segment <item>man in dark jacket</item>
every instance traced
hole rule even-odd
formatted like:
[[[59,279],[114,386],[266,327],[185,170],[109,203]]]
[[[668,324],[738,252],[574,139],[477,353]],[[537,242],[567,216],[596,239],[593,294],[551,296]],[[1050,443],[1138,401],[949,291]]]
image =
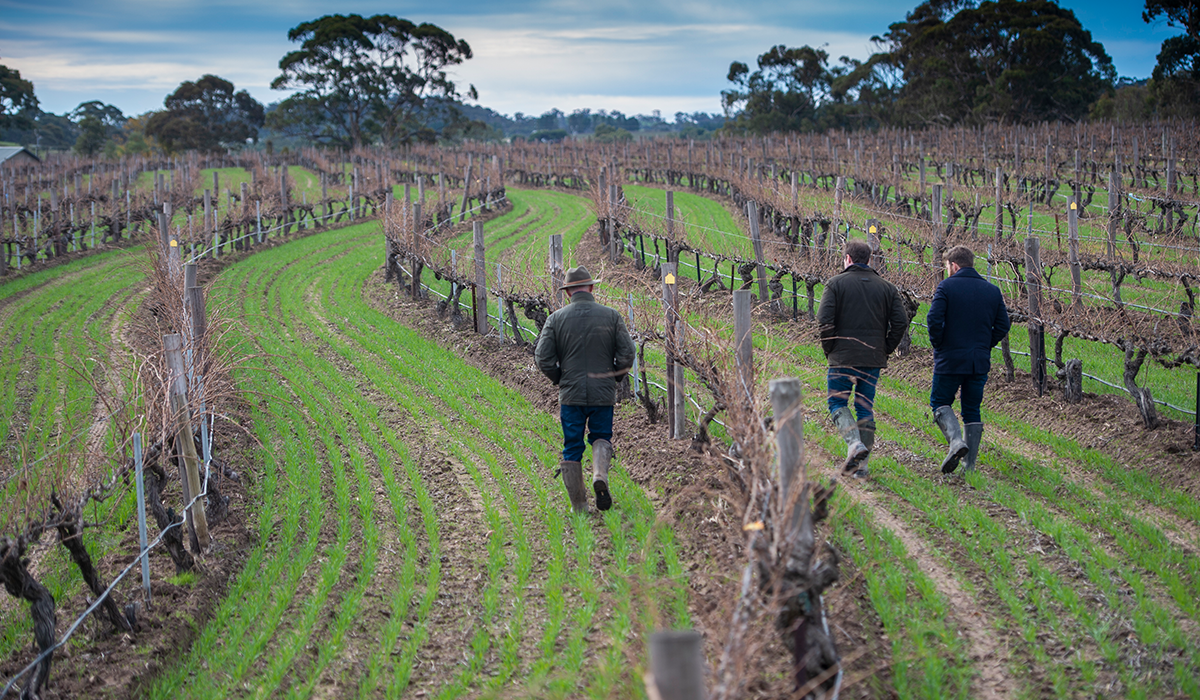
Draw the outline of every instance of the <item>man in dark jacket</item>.
[[[597,303],[592,295],[593,281],[587,269],[582,266],[568,270],[563,288],[569,298],[569,303],[549,316],[538,339],[535,355],[538,367],[560,390],[560,418],[565,439],[559,468],[575,512],[587,512],[587,497],[583,482],[581,462],[585,447],[585,428],[592,447],[593,485],[598,510],[608,510],[612,503],[608,485],[608,473],[612,452],[611,437],[617,384],[634,363],[635,347],[619,312]]]
[[[862,479],[868,476],[866,460],[873,445],[876,425],[873,416],[873,402],[881,370],[887,366],[887,358],[901,342],[910,320],[900,295],[894,285],[882,279],[869,265],[871,250],[866,241],[850,240],[845,245],[844,271],[826,282],[817,317],[819,330],[828,364],[828,405],[833,421],[848,447],[843,469]],[[853,392],[856,420],[847,405]]]
[[[949,450],[941,465],[942,473],[952,473],[962,459],[965,470],[974,469],[983,430],[980,408],[985,384],[990,370],[991,350],[1009,332],[1010,324],[1003,296],[997,287],[981,277],[974,269],[974,253],[966,246],[955,246],[945,254],[948,277],[937,286],[927,317],[929,336],[934,354],[934,366],[930,403],[936,421],[949,443]],[[961,412],[966,434],[965,441],[951,406],[961,388]]]

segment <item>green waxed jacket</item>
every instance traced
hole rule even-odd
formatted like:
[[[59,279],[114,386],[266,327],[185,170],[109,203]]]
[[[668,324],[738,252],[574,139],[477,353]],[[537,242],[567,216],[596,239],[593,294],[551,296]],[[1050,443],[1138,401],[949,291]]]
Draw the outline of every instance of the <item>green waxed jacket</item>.
[[[535,355],[538,368],[559,388],[560,404],[572,406],[606,406],[615,404],[617,382],[633,364],[635,347],[619,312],[597,303],[590,292],[577,291],[570,297],[570,303],[549,316],[538,339]]]

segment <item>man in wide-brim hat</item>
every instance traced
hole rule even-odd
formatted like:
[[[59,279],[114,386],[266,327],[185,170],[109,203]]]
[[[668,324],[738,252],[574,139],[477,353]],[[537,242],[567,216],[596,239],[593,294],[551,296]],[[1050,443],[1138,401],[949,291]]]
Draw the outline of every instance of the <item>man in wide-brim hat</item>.
[[[612,504],[608,475],[612,453],[613,406],[615,402],[617,385],[633,364],[635,347],[619,312],[596,302],[592,292],[595,283],[586,267],[580,266],[568,270],[561,289],[569,296],[569,303],[549,316],[538,339],[535,355],[538,367],[560,389],[560,416],[565,444],[559,466],[570,501],[576,512],[587,512],[587,500],[582,471],[582,461],[586,439],[592,445],[593,486],[598,510],[608,510]]]

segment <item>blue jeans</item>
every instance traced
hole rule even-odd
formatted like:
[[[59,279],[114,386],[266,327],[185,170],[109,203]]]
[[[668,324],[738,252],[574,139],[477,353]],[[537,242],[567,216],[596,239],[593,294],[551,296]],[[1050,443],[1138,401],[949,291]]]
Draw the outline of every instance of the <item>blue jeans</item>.
[[[599,439],[611,441],[614,410],[612,406],[575,406],[561,405],[560,410],[560,418],[564,436],[563,461],[581,461],[585,449],[584,436],[586,427],[588,431],[587,438],[588,445]]]
[[[830,367],[827,372],[828,406],[831,414],[848,405],[851,393],[854,392],[854,406],[858,421],[873,420],[873,403],[880,376],[880,368]]]
[[[931,386],[930,407],[934,410],[942,406],[951,406],[961,387],[961,416],[964,424],[982,422],[980,407],[982,402],[985,384],[989,374],[942,374],[934,373]]]

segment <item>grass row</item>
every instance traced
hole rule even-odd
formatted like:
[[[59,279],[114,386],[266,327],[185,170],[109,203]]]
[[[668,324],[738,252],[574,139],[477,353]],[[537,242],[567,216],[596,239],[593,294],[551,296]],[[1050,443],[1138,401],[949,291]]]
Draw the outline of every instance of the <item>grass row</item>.
[[[94,419],[107,421],[111,406],[122,415],[133,410],[121,402],[132,393],[131,378],[120,368],[126,349],[109,333],[114,324],[125,326],[129,317],[115,318],[137,292],[143,273],[134,250],[105,253],[11,280],[0,286],[0,300],[8,299],[0,342],[0,462],[5,465],[0,496],[6,506],[0,511],[0,530],[10,533],[21,526],[27,508],[49,508],[48,492],[82,485],[102,475],[86,473],[81,466],[91,448],[112,456],[116,449],[111,426],[101,435],[99,444],[88,444]],[[88,513],[105,527],[87,530],[84,541],[92,558],[99,558],[118,543],[133,514],[133,497],[123,492]],[[82,579],[61,548],[51,544],[37,565],[37,576],[60,604],[82,590]],[[8,599],[0,610],[0,657],[29,644],[32,625],[25,604]],[[99,387],[114,400],[102,404],[95,388]],[[107,385],[115,379],[121,386]]]
[[[267,347],[288,347],[301,338],[315,335],[343,360],[355,362],[356,370],[410,413],[431,415],[427,391],[435,387],[434,399],[449,407],[448,415],[439,420],[444,434],[453,435],[461,415],[475,416],[476,409],[463,399],[472,387],[455,387],[462,379],[462,367],[451,365],[444,376],[430,376],[429,367],[445,367],[449,357],[438,357],[434,363],[420,359],[422,340],[415,337],[395,338],[395,324],[362,304],[357,279],[364,279],[377,265],[382,245],[362,246],[362,239],[351,239],[349,243],[323,252],[318,257],[320,268],[327,271],[314,285],[327,284],[330,291],[325,292],[329,318],[348,324],[335,333],[324,328],[326,322],[295,308],[284,311],[285,307],[304,307],[305,301],[276,299],[278,289],[293,281],[294,273],[284,272],[278,280],[269,278],[269,272],[259,272],[262,281],[252,285],[238,282],[237,270],[252,261],[261,270],[286,264],[286,258],[266,253],[257,255],[227,271],[228,285],[246,300],[246,316],[278,314],[302,319],[293,326],[267,332],[265,328],[255,331]],[[509,486],[503,467],[492,452],[466,447],[467,441],[454,437],[442,446],[468,467],[468,473],[478,488],[501,483],[499,499],[485,496],[484,518],[495,534],[488,539],[488,549],[483,565],[490,583],[484,588],[482,622],[472,641],[473,661],[439,692],[441,697],[455,697],[479,685],[481,671],[490,658],[497,656],[501,659],[499,671],[488,682],[498,688],[506,678],[519,678],[522,638],[531,634],[523,623],[524,598],[513,593],[524,590],[530,578],[535,550],[527,540],[513,535],[529,530],[517,514],[527,509],[527,496]],[[236,641],[252,627],[260,630],[260,637],[268,635],[255,615],[240,614],[230,602],[270,598],[267,592],[256,585],[256,581],[271,581],[270,568],[277,560],[273,553],[280,545],[294,568],[301,568],[309,553],[294,551],[285,535],[299,530],[301,520],[299,513],[307,502],[309,514],[321,496],[314,486],[309,488],[307,497],[297,500],[289,495],[286,501],[293,525],[282,530],[286,538],[281,542],[273,541],[281,535],[265,524],[273,524],[278,516],[268,507],[259,519],[261,543],[254,555],[258,566],[269,566],[265,576],[240,577],[232,597],[220,607],[217,618],[209,628],[233,627],[217,635],[205,631],[186,662],[166,677],[156,694],[165,694],[183,688],[185,679],[204,668],[241,670],[229,650],[241,648],[241,655],[248,658],[241,673],[228,673],[230,679],[217,685],[217,694],[239,682],[263,689],[286,687],[297,689],[310,688],[326,667],[319,661],[302,673],[293,665],[289,672],[278,672],[288,665],[288,653],[300,642],[278,641],[272,643],[274,662],[265,674],[251,672],[253,654],[245,654],[245,645]],[[549,538],[551,554],[547,569],[562,573],[547,580],[545,594],[550,618],[540,639],[543,650],[556,652],[546,657],[547,664],[521,680],[528,683],[559,683],[573,689],[578,681],[570,672],[573,667],[579,671],[585,658],[583,640],[595,611],[601,607],[602,592],[581,585],[593,575],[586,572],[594,554],[595,542],[588,542],[592,526],[584,519],[575,519],[573,524],[577,541],[573,554],[561,545],[563,532],[557,538],[552,528],[563,523],[561,496],[544,470],[525,463],[522,468],[530,478],[529,485],[539,505],[539,514],[552,530]],[[336,366],[324,367],[317,357],[306,356],[292,365],[281,363],[286,386],[291,386],[293,400],[302,395],[306,404],[314,393],[333,394],[327,405],[306,406],[304,415],[294,415],[288,420],[278,413],[273,417],[263,415],[261,405],[256,410],[264,420],[260,424],[300,426],[296,435],[280,436],[260,428],[261,438],[267,446],[291,445],[298,439],[302,444],[316,446],[317,441],[300,433],[317,427],[309,424],[312,415],[331,416],[349,412],[349,421],[358,428],[341,435],[344,426],[340,420],[320,421],[320,430],[332,423],[335,435],[326,432],[323,438],[325,446],[320,452],[329,453],[336,448],[346,450],[348,444],[359,441],[373,454],[371,462],[379,466],[385,483],[392,481],[383,465],[395,464],[395,458],[409,451],[392,427],[379,418],[378,407],[368,402],[366,410],[353,380],[338,377],[342,371]],[[387,636],[382,637],[380,649],[373,655],[359,687],[364,697],[382,689],[389,696],[401,694],[412,671],[411,662],[426,634],[408,634],[401,622],[413,606],[427,613],[436,593],[436,552],[422,552],[429,563],[424,600],[411,600],[417,591],[409,590],[420,576],[421,568],[411,557],[422,548],[436,547],[437,523],[431,505],[423,508],[426,538],[407,529],[408,523],[398,518],[395,526],[400,535],[400,545],[406,555],[392,599],[394,612],[385,626],[392,634],[405,631],[395,639],[401,643],[409,662],[406,667],[403,658],[397,665]],[[526,453],[537,453],[543,465],[553,453],[552,443],[544,437],[530,437],[529,431],[520,431],[517,437],[508,433],[489,444],[514,446]],[[420,475],[414,471],[410,457],[398,460],[408,472],[409,484],[386,486],[396,514],[406,510],[408,503],[397,503],[395,495],[415,494],[417,502],[428,498],[428,492],[421,487]],[[474,391],[486,395],[499,391],[504,394],[496,406],[511,412],[512,395],[481,378]],[[611,663],[595,680],[595,687],[611,686],[627,672],[619,664]],[[682,576],[670,538],[660,534],[658,538],[668,561],[674,562],[672,576]],[[642,515],[652,514],[648,501],[636,498],[640,494],[631,483],[626,483],[632,505],[636,504]],[[279,382],[266,378],[252,386],[251,393],[262,391],[265,397],[278,392]],[[576,597],[569,581],[572,557],[576,566],[575,577],[584,606],[569,605],[566,599]],[[506,562],[500,543],[505,539],[515,540],[517,553],[514,564]],[[563,664],[556,649],[561,632],[569,627],[571,631],[562,654],[574,661]],[[636,527],[634,541],[646,543],[655,527],[643,523]],[[334,598],[321,597],[319,592],[309,599],[308,608],[330,605]],[[291,637],[299,641],[314,630],[305,628],[302,624],[292,626]],[[313,238],[290,246],[315,251],[322,247]],[[306,374],[322,377],[322,386],[306,385]],[[274,398],[266,402],[277,413],[287,403]],[[482,431],[494,433],[498,427],[482,421],[476,426]],[[296,474],[288,480],[306,484],[312,477]],[[264,487],[279,488],[279,480],[273,477],[264,480]],[[284,493],[264,493],[264,499],[278,502]],[[555,425],[543,417],[542,434],[548,429],[554,434]],[[355,606],[345,595],[339,605],[348,610]],[[404,373],[397,372],[400,357],[407,359]],[[352,472],[361,472],[356,458],[351,454]],[[566,618],[573,607],[580,611],[570,623]],[[501,574],[507,572],[513,583],[500,583]],[[310,462],[302,472],[321,470]],[[358,327],[358,319],[371,320],[365,328]],[[291,679],[291,686],[279,686],[284,677]],[[360,255],[351,255],[351,250],[370,249]],[[425,351],[448,356],[446,351],[430,349]],[[679,585],[670,588],[677,602]],[[663,607],[680,609],[676,601]],[[268,302],[248,301],[262,298],[266,293]],[[631,558],[622,554],[616,558],[626,562]],[[288,597],[286,592],[277,596],[281,602]],[[510,458],[521,464],[528,458]],[[339,624],[335,621],[331,626],[336,633]],[[248,610],[259,610],[261,606],[251,605]],[[502,619],[501,612],[508,612],[508,620]],[[368,515],[362,513],[359,520],[365,522]],[[312,530],[318,527],[311,522],[306,526]],[[396,353],[398,347],[406,348],[406,352]],[[297,602],[279,607],[297,607]],[[408,359],[415,348],[416,359]],[[227,654],[231,665],[222,662]],[[307,448],[299,454],[313,454]],[[253,374],[270,377],[262,371]],[[219,645],[216,637],[226,638]],[[305,283],[295,280],[302,289]],[[279,636],[273,629],[269,634]]]

